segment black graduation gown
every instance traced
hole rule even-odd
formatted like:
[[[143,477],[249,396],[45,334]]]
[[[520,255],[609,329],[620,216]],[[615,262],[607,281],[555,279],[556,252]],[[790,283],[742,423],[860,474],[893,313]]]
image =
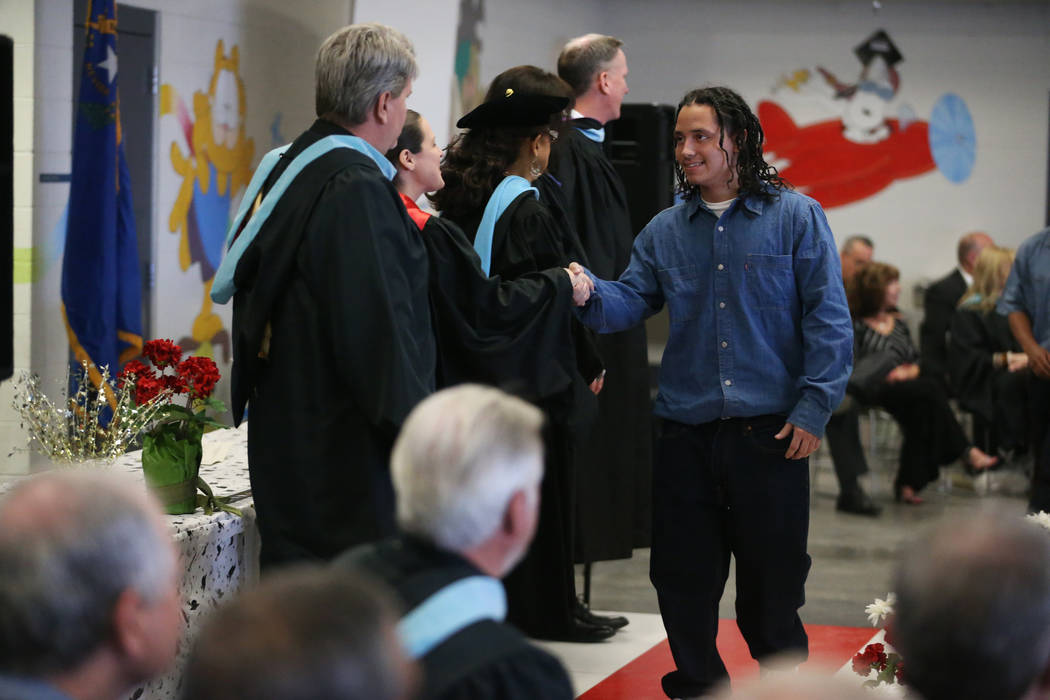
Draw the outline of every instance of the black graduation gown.
[[[408,411],[433,390],[436,355],[428,301],[428,259],[418,228],[409,220],[399,196],[371,159],[355,151],[339,148],[310,164],[291,185],[236,267],[233,327],[232,413],[239,424],[246,401],[250,404],[248,451],[251,482],[261,539],[262,567],[304,559],[328,559],[354,545],[376,540],[394,531],[394,497],[387,464],[393,440]],[[274,182],[291,157],[324,136],[348,132],[321,119],[295,141],[268,183]],[[260,356],[268,333],[268,350]]]
[[[1021,352],[1020,346],[1011,333],[1007,317],[994,312],[964,307],[956,311],[951,321],[948,366],[952,387],[963,408],[974,413],[993,428],[992,443],[984,446],[990,449],[1001,448],[1015,450],[1026,448],[1029,425],[1027,372],[1010,372],[1005,368],[995,368],[993,354],[1000,352]]]
[[[422,658],[423,678],[420,700],[479,700],[483,698],[498,698],[504,700],[569,700],[574,697],[570,680],[564,668],[556,658],[531,644],[513,627],[491,620],[483,620],[464,628],[434,648]],[[461,579],[482,574],[477,568],[457,554],[440,550],[420,539],[404,536],[354,550],[336,560],[335,566],[367,572],[387,584],[397,595],[408,613],[439,589]]]
[[[544,638],[564,636],[572,626],[575,589],[572,548],[575,480],[574,447],[576,431],[585,428],[593,419],[597,403],[588,388],[589,381],[600,374],[602,366],[592,346],[569,346],[560,349],[560,357],[551,356],[550,360],[563,366],[575,362],[580,371],[574,372],[571,385],[563,391],[534,403],[546,413],[548,419],[544,430],[545,472],[541,487],[540,515],[536,535],[525,558],[505,579],[508,596],[508,620],[530,636]],[[512,202],[497,221],[494,228],[490,273],[508,280],[551,267],[564,267],[571,261],[565,248],[571,237],[547,208],[530,192],[525,192]],[[479,211],[457,223],[472,241],[483,213]]]
[[[559,394],[570,386],[575,367],[562,349],[570,344],[573,305],[571,282],[561,267],[528,273],[517,279],[508,281],[485,275],[478,256],[464,233],[451,221],[431,216],[422,229],[430,265],[430,296],[432,319],[438,350],[437,384],[440,388],[470,381],[489,384],[533,402]]]
[[[633,329],[597,337],[597,346],[607,371],[604,389],[598,397],[598,416],[591,431],[582,437],[577,464],[578,473],[576,559],[579,563],[631,557],[633,547],[649,547],[651,524],[651,416],[650,375],[645,327],[641,325]],[[589,269],[601,279],[618,279],[629,261],[634,239],[626,195],[620,177],[601,146],[570,126],[564,130],[552,150],[549,170],[560,183],[571,221],[589,261]],[[588,118],[570,122],[585,128],[596,128],[602,125]]]

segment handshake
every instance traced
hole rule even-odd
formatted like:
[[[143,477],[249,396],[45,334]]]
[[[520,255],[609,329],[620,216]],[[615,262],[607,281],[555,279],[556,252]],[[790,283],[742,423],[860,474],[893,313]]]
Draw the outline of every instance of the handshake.
[[[568,268],[564,268],[572,283],[574,303],[578,306],[583,306],[587,303],[594,288],[594,284],[588,275],[584,272],[584,268],[577,262],[571,262]]]

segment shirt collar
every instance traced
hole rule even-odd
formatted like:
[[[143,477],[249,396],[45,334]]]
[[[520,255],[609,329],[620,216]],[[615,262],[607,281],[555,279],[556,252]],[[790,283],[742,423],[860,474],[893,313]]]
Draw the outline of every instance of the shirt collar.
[[[739,202],[755,216],[760,216],[764,210],[765,200],[761,197],[753,194],[749,194],[742,197],[738,196],[736,202],[730,206],[729,212]],[[701,196],[697,195],[687,200],[686,206],[688,207],[687,212],[689,218],[694,217],[700,210],[709,211],[703,204]]]
[[[973,285],[973,276],[969,273],[965,271],[962,267],[957,267],[958,271],[963,278],[968,288]]]
[[[69,696],[54,686],[42,680],[28,677],[0,674],[0,697],[16,700],[22,698],[40,700],[72,700]]]

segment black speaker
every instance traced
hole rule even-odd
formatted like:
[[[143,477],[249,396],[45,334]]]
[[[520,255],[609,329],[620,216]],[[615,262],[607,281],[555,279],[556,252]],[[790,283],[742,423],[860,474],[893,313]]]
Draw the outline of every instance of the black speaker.
[[[648,104],[623,104],[620,119],[606,125],[606,145],[607,153],[625,186],[633,231],[637,234],[654,215],[673,203],[674,167],[672,136],[676,108],[670,105]]]
[[[13,40],[0,34],[0,381],[9,378],[13,372]]]

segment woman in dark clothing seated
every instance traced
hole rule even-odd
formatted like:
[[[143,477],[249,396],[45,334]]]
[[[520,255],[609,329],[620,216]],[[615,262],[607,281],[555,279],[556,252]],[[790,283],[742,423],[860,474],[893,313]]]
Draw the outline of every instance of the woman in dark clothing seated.
[[[881,377],[875,377],[866,393],[873,403],[887,410],[899,423],[903,434],[898,471],[894,486],[897,499],[911,505],[924,502],[917,492],[938,476],[939,467],[960,459],[971,470],[987,469],[999,460],[969,443],[950,407],[944,390],[937,381],[921,375],[918,363],[919,354],[902,319],[896,310],[900,289],[898,269],[890,265],[872,262],[856,273],[846,291],[854,321],[855,345],[855,366],[878,360],[887,370]]]
[[[975,265],[973,283],[961,301],[951,324],[950,339],[949,368],[952,384],[962,407],[976,415],[992,428],[990,444],[1013,462],[1026,452],[1026,428],[1028,424],[1026,371],[1029,360],[1011,333],[1007,318],[995,312],[996,303],[1003,289],[1015,255],[1011,249],[989,246],[982,251]]]
[[[469,129],[449,145],[441,169],[445,187],[430,197],[443,216],[458,225],[472,241],[486,273],[509,280],[550,267],[562,267],[579,258],[573,232],[540,200],[534,181],[543,174],[569,98],[524,93],[509,87],[495,95],[492,90],[484,103],[458,121],[457,127]],[[574,618],[575,582],[573,566],[573,534],[575,476],[573,450],[577,430],[592,420],[598,410],[593,394],[601,389],[603,368],[592,338],[574,321],[574,332],[577,366],[570,385],[559,394],[534,402],[548,416],[544,436],[546,456],[537,533],[526,557],[505,580],[508,596],[508,620],[532,637],[582,642],[600,641],[614,634],[612,626],[584,623]],[[504,82],[501,74],[493,83]]]

